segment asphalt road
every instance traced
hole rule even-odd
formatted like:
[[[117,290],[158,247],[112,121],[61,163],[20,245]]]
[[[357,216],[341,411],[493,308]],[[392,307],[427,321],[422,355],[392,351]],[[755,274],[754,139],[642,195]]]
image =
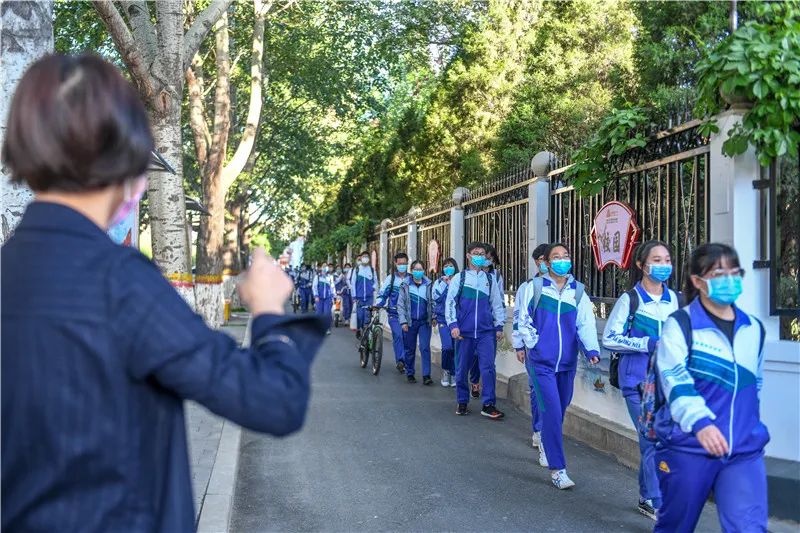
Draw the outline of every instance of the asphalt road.
[[[385,343],[384,367],[378,378],[359,367],[355,340],[350,332],[342,328],[330,336],[315,364],[313,374],[313,397],[305,428],[299,434],[282,440],[246,432],[243,436],[231,526],[235,532],[297,531],[534,531],[582,532],[615,531],[643,532],[652,530],[653,522],[636,512],[637,484],[635,472],[616,463],[612,458],[573,441],[566,441],[567,468],[577,487],[559,492],[550,484],[548,471],[538,466],[536,453],[530,445],[530,418],[501,401],[497,405],[507,415],[504,421],[491,421],[479,415],[479,403],[471,402],[472,415],[461,417],[455,416],[455,391],[438,385],[439,371],[434,369],[435,386],[411,385],[394,368],[390,342]],[[719,531],[714,514],[707,509],[698,531]]]

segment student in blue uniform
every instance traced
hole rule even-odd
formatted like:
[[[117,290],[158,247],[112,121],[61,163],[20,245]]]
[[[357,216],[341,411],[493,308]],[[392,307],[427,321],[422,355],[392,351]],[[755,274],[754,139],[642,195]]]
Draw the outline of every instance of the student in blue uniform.
[[[634,287],[620,296],[607,320],[603,336],[603,345],[620,356],[618,370],[619,384],[634,426],[637,430],[640,452],[638,511],[655,520],[657,509],[662,505],[654,460],[656,444],[645,438],[639,430],[639,421],[641,414],[641,383],[645,381],[650,353],[654,352],[656,343],[660,337],[663,323],[679,306],[678,296],[666,286],[672,274],[671,252],[667,244],[656,240],[651,240],[639,246],[636,251],[633,275]]]
[[[545,255],[549,273],[545,277],[532,279],[527,285],[519,303],[518,329],[527,351],[526,360],[533,368],[534,388],[539,399],[542,419],[542,444],[539,463],[550,468],[552,483],[559,489],[566,489],[576,485],[567,475],[563,444],[562,425],[565,412],[571,402],[576,371],[578,352],[582,351],[591,364],[599,363],[599,347],[593,307],[583,285],[575,280],[569,273],[572,268],[570,254],[565,245],[558,243],[549,246]]]
[[[297,279],[296,281],[300,296],[300,308],[302,312],[307,312],[310,310],[313,299],[312,283],[315,275],[309,264],[304,263],[300,271],[297,275]]]
[[[431,334],[431,323],[433,319],[433,311],[432,282],[425,275],[425,269],[422,261],[416,260],[411,265],[411,278],[409,282],[401,286],[401,291],[397,303],[399,321],[405,337],[406,349],[405,367],[408,383],[416,383],[415,371],[417,344],[419,344],[424,386],[433,384],[431,377],[431,352],[430,348]]]
[[[659,442],[655,459],[662,497],[662,505],[658,512],[655,532],[684,533],[693,531],[709,495],[713,491],[722,531],[768,531],[767,482],[764,460],[764,448],[769,440],[769,434],[759,415],[759,395],[762,384],[764,329],[759,321],[736,306],[735,302],[742,290],[743,271],[736,250],[725,244],[709,243],[696,248],[690,259],[684,293],[690,304],[673,314],[664,324],[656,355],[656,366],[664,404],[656,412],[655,427]]]
[[[333,297],[336,291],[334,275],[330,272],[334,269],[332,264],[322,266],[319,274],[314,277],[312,284],[312,288],[316,309],[316,315],[330,316],[332,311]],[[327,333],[330,334],[330,328]]]
[[[433,293],[435,321],[439,333],[441,344],[441,361],[442,371],[441,386],[446,387],[456,387],[454,341],[447,326],[445,314],[445,304],[450,283],[453,277],[458,271],[458,265],[454,258],[446,258],[443,263],[443,275],[433,284]]]
[[[356,310],[357,324],[356,336],[360,337],[361,331],[367,320],[368,311],[365,307],[371,306],[374,299],[375,286],[377,279],[376,273],[370,262],[369,252],[365,250],[359,256],[356,266],[352,271],[348,277],[350,290]]]
[[[502,337],[505,320],[505,312],[498,286],[483,269],[486,262],[486,249],[483,243],[472,243],[467,246],[469,268],[455,275],[447,292],[446,305],[446,319],[453,339],[457,340],[456,347],[458,351],[456,373],[458,405],[456,415],[468,415],[469,390],[468,385],[468,372],[477,356],[483,384],[481,414],[496,421],[505,415],[496,408],[495,383],[496,379],[495,360],[495,342]]]
[[[400,325],[397,310],[397,301],[402,285],[408,283],[408,255],[402,251],[394,255],[394,269],[390,275],[386,277],[381,288],[375,306],[387,308],[388,321],[391,329],[393,346],[397,371],[405,374],[405,346],[404,333]]]
[[[345,323],[349,324],[349,322],[352,310],[352,300],[348,280],[348,276],[351,270],[350,264],[346,263],[341,271],[337,269],[336,286],[337,295],[341,298],[341,318]]]
[[[525,364],[529,382],[532,430],[532,446],[537,449],[541,449],[541,438],[542,420],[534,385],[533,368],[527,361],[525,355],[525,345],[519,333],[519,303],[529,280],[520,285],[517,291],[515,299],[515,307],[513,320],[512,339],[512,345],[516,352],[518,361]],[[533,278],[541,277],[547,274],[547,267],[544,259],[544,255],[548,246],[547,244],[541,244],[536,247],[532,253],[536,268]]]

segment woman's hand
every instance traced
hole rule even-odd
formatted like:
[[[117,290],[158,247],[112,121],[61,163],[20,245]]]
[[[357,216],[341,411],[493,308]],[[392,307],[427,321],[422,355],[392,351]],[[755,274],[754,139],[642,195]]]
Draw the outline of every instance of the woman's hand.
[[[273,314],[280,315],[284,313],[284,306],[292,292],[293,286],[291,279],[262,248],[258,248],[253,252],[251,264],[246,273],[243,280],[237,285],[242,300],[254,316],[265,314]]]
[[[707,426],[696,432],[696,437],[705,450],[710,454],[714,456],[720,457],[728,453],[728,444],[725,438],[718,428],[713,424]]]
[[[496,340],[498,341],[502,340],[503,336],[504,335],[502,331],[497,331],[496,334]]]
[[[460,329],[456,327],[451,330],[451,337],[454,339],[461,339],[461,336]]]
[[[409,327],[408,324],[402,324],[402,329],[404,332],[408,332],[409,331]]]
[[[516,353],[517,358],[519,362],[524,364],[525,362],[525,351],[523,350],[517,350]]]
[[[598,356],[594,356],[588,361],[593,365],[595,365],[599,363],[600,359]]]

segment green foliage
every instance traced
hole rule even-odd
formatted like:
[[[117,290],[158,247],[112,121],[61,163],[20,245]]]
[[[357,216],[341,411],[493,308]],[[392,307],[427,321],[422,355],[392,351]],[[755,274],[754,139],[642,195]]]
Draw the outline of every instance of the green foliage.
[[[304,257],[311,261],[324,261],[329,255],[333,256],[345,250],[349,244],[356,250],[365,241],[374,223],[368,219],[361,217],[354,223],[347,225],[340,225],[326,233],[322,233],[314,237],[304,248]]]
[[[645,110],[639,107],[613,111],[602,122],[596,133],[580,148],[573,155],[573,164],[566,172],[577,192],[584,197],[598,193],[610,180],[617,169],[614,163],[628,150],[646,145],[646,140],[642,129],[650,120]]]
[[[742,122],[729,131],[729,137],[723,145],[723,153],[732,156],[745,152],[750,145],[756,149],[760,163],[766,166],[776,158],[788,154],[796,158],[798,153],[800,115],[800,1],[788,0],[784,2],[770,2],[760,6],[756,20],[749,21],[740,27],[727,39],[721,42],[697,67],[699,78],[696,112],[699,116],[709,117],[725,109],[725,99],[731,102],[745,102],[753,105],[744,114]],[[718,130],[714,124],[706,123],[703,130],[708,133]]]

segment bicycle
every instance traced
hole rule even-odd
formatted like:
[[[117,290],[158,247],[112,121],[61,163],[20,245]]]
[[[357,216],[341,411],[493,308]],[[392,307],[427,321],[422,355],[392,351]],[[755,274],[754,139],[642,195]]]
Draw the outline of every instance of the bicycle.
[[[292,303],[293,313],[297,314],[301,304],[300,293],[299,288],[295,287],[293,290],[291,299]]]
[[[372,373],[377,376],[380,370],[382,358],[383,336],[383,327],[380,321],[380,315],[379,311],[382,307],[370,306],[362,306],[370,311],[370,316],[366,325],[362,328],[359,348],[360,364],[361,368],[365,368],[369,365],[370,353],[372,356]]]

